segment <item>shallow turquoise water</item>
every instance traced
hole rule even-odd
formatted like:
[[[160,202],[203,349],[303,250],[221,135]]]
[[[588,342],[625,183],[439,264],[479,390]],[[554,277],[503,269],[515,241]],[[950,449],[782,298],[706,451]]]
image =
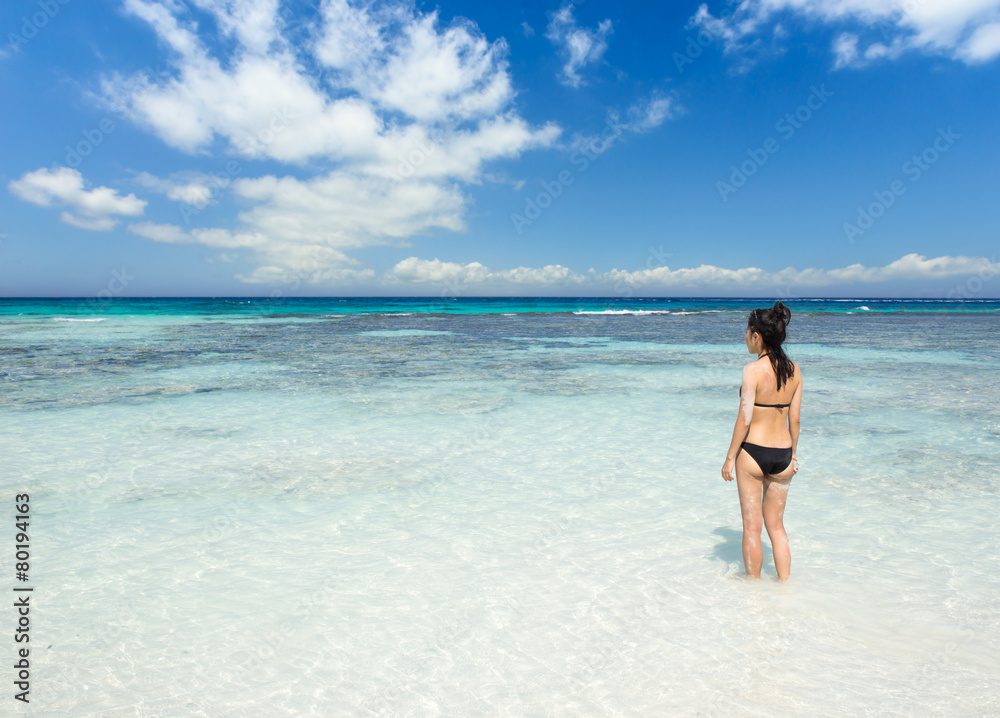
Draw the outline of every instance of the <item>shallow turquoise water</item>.
[[[995,688],[1000,678],[1000,483],[995,476],[1000,438],[1000,320],[993,305],[836,303],[794,304],[787,349],[804,373],[803,432],[786,517],[793,553],[792,580],[778,585],[768,552],[761,582],[741,580],[738,496],[719,475],[736,411],[745,312],[757,302],[690,300],[643,313],[575,314],[579,311],[647,310],[592,300],[471,302],[449,312],[412,300],[356,300],[353,311],[335,311],[322,299],[262,312],[219,300],[155,300],[89,305],[84,301],[4,300],[0,309],[2,495],[31,491],[34,599],[32,715],[462,715],[991,715],[1000,711]]]

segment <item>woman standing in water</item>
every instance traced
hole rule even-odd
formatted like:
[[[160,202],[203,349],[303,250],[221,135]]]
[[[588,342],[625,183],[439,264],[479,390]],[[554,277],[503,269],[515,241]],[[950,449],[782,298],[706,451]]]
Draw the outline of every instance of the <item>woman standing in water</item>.
[[[741,388],[741,405],[722,472],[723,479],[730,482],[736,476],[743,522],[742,552],[747,575],[759,578],[763,559],[760,527],[765,526],[772,545],[775,567],[780,581],[789,577],[791,559],[789,545],[783,523],[783,515],[791,479],[799,468],[795,456],[799,434],[802,379],[799,367],[786,356],[782,348],[791,313],[779,300],[771,309],[755,310],[749,315],[745,339],[748,352],[757,355],[757,360],[744,367]]]

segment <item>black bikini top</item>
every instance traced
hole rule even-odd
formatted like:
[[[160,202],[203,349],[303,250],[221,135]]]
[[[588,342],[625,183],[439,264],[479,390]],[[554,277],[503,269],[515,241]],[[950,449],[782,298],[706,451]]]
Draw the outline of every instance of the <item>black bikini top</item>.
[[[784,404],[761,404],[755,402],[753,406],[776,408],[786,408],[790,406],[788,403]],[[740,396],[742,396],[742,386],[739,389]]]
[[[760,404],[755,402],[754,406],[766,407],[773,408],[786,408],[790,406],[790,404]],[[764,354],[760,356],[759,355],[758,359],[770,355],[768,354]],[[742,387],[739,387],[740,396],[742,396]]]

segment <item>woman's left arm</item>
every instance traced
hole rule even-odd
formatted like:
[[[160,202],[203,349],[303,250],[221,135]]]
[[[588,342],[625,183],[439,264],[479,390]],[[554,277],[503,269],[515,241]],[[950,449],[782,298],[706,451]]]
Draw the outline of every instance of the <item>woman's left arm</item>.
[[[734,479],[735,463],[739,448],[747,436],[752,418],[755,399],[756,381],[751,369],[752,365],[748,365],[744,367],[741,386],[741,401],[740,410],[736,420],[730,445],[722,471],[723,480],[730,481]]]

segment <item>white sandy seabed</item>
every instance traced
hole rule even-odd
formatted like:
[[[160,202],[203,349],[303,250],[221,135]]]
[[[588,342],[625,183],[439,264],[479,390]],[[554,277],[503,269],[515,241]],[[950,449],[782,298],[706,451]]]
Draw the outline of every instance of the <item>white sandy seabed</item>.
[[[33,508],[32,687],[30,707],[5,699],[6,712],[36,716],[837,716],[1000,715],[1000,558],[998,554],[997,414],[954,399],[955,385],[913,385],[926,371],[905,358],[946,365],[949,356],[877,357],[863,349],[812,350],[799,456],[785,517],[794,556],[791,581],[777,583],[767,543],[763,580],[743,579],[737,490],[719,476],[737,406],[736,390],[742,354],[728,346],[661,347],[665,362],[620,363],[634,348],[622,342],[611,365],[594,360],[554,374],[550,383],[476,376],[390,377],[363,390],[225,390],[255,368],[227,362],[158,372],[151,399],[4,412],[4,493],[29,489]],[[532,358],[567,359],[614,349],[606,342],[531,347]],[[260,366],[255,371],[280,374],[280,365]],[[978,398],[988,408],[996,385]]]

